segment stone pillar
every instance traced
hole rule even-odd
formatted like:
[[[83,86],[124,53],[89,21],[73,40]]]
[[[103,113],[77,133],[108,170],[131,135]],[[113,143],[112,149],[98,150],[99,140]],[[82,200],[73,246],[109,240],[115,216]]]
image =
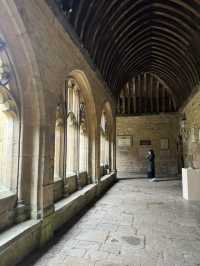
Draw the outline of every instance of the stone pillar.
[[[187,200],[198,201],[200,201],[200,169],[184,168],[182,170],[182,182],[183,198]]]
[[[39,187],[39,205],[41,209],[41,219],[42,217],[41,232],[40,245],[42,246],[46,244],[53,236],[54,232],[54,179],[54,145],[51,143],[54,143],[54,132],[55,126],[51,124],[52,125],[46,125],[41,127],[40,132],[40,155],[39,176],[40,176],[38,189]],[[51,114],[48,115],[51,117]]]

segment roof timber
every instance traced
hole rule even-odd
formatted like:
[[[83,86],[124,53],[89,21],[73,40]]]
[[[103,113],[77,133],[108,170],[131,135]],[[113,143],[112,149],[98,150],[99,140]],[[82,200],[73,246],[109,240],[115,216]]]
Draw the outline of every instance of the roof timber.
[[[170,88],[179,106],[183,103],[200,81],[200,39],[200,4],[199,0],[128,0],[66,0],[59,0],[65,13],[70,11],[69,22],[79,36],[80,40],[89,53],[94,63],[97,67],[113,93],[117,96],[125,85],[131,78],[136,77],[141,73],[150,72],[160,77]]]

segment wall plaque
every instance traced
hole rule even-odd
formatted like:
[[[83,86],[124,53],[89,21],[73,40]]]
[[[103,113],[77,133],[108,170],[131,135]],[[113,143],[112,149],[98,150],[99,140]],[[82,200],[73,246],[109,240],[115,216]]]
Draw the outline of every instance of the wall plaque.
[[[132,145],[132,136],[118,136],[117,139],[117,143],[118,147],[131,147]]]
[[[166,139],[161,139],[160,142],[160,146],[161,150],[168,150],[169,148],[169,141],[166,137]]]
[[[140,145],[145,146],[147,146],[151,145],[151,140],[140,140]]]

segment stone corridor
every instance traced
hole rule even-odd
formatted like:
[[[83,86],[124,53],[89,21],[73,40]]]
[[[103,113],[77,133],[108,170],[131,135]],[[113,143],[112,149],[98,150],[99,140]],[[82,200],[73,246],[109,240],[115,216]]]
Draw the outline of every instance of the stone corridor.
[[[200,265],[200,203],[189,203],[181,199],[181,184],[179,180],[151,183],[144,179],[130,179],[126,180],[121,180],[117,183],[92,207],[66,232],[47,249],[42,253],[30,255],[20,266],[80,266],[116,266],[120,265],[127,266],[195,266]]]

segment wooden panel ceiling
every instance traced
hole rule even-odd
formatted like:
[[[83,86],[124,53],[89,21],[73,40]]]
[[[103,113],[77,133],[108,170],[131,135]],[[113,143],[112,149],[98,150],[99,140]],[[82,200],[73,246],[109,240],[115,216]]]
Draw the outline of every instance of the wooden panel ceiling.
[[[97,67],[110,88],[115,95],[118,95],[125,83],[133,77],[143,72],[150,72],[158,76],[172,89],[175,96],[178,100],[177,104],[180,105],[190,94],[193,88],[199,84],[200,74],[200,0],[112,0],[56,0],[61,9],[79,37],[80,41],[88,51],[94,63]]]
[[[157,76],[151,73],[143,73],[133,78],[128,82],[126,84],[119,94],[117,104],[117,111],[118,115],[131,115],[152,114],[156,114],[169,112],[173,112],[177,111],[176,100],[170,88]]]

